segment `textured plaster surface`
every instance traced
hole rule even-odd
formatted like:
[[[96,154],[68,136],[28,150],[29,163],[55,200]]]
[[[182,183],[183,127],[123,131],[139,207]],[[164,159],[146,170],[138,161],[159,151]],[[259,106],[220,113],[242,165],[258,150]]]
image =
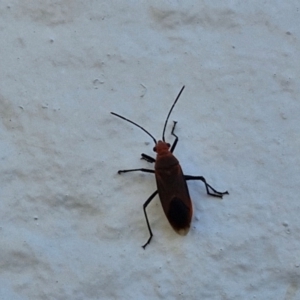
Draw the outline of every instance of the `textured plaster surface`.
[[[300,1],[183,1],[95,1],[39,0],[33,1],[3,0],[0,4],[0,162],[0,299],[17,300],[32,299],[223,299],[300,299],[300,154],[300,99],[300,58]],[[186,87],[169,121],[177,120],[178,145],[174,153],[180,161],[184,172],[193,175],[203,175],[212,186],[221,191],[228,189],[230,195],[218,200],[208,196],[202,183],[195,181],[187,182],[194,205],[194,215],[190,232],[184,237],[177,235],[166,220],[158,198],[149,205],[148,213],[154,236],[146,251],[140,247],[149,238],[141,205],[156,188],[153,174],[136,173],[117,175],[117,169],[154,167],[140,159],[140,153],[152,155],[153,141],[139,129],[109,114],[113,111],[134,120],[160,139],[166,114],[184,83]],[[172,143],[171,121],[167,128],[166,139]]]

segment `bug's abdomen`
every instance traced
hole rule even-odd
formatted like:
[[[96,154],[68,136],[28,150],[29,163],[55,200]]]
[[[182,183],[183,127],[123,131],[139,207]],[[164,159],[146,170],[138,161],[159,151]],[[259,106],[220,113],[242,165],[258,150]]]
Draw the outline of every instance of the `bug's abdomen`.
[[[181,235],[186,235],[189,230],[192,218],[193,213],[193,209],[192,204],[186,182],[181,168],[178,163],[171,166],[159,169],[156,168],[155,171],[157,186],[159,195],[163,209],[168,220],[171,225],[176,232]],[[164,162],[161,163],[163,166]]]
[[[170,223],[176,232],[177,232],[182,235],[185,235],[189,231],[191,219],[191,212],[188,206],[179,198],[175,196],[171,201],[170,204],[167,217]]]

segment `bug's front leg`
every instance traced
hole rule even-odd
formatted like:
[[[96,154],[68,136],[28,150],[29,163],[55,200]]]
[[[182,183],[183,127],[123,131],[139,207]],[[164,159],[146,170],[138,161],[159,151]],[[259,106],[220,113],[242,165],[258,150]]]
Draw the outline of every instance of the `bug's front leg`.
[[[156,160],[150,156],[147,155],[143,153],[141,155],[141,159],[143,159],[150,163],[154,163]]]
[[[118,174],[130,172],[140,171],[143,172],[151,173],[155,173],[155,171],[153,170],[141,168],[137,169],[136,169],[120,170],[118,172]]]
[[[171,135],[175,136],[175,141],[174,141],[172,146],[171,147],[170,152],[173,153],[173,151],[174,151],[179,139],[177,135],[176,136],[174,132],[177,122],[178,121],[173,121],[174,124],[173,125],[172,132],[171,130]]]

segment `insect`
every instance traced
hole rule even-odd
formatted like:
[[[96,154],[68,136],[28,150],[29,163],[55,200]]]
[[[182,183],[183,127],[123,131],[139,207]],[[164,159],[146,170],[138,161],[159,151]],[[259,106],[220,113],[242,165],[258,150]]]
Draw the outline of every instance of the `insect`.
[[[222,192],[216,191],[212,186],[208,184],[203,176],[198,176],[184,175],[179,162],[173,154],[174,151],[179,139],[177,135],[174,133],[177,122],[175,120],[174,122],[171,133],[175,138],[172,146],[165,141],[165,133],[169,117],[172,111],[185,87],[183,86],[176,98],[167,116],[164,126],[162,136],[162,140],[157,141],[146,129],[134,122],[118,114],[111,112],[111,114],[124,120],[136,126],[142,130],[152,138],[155,144],[153,151],[157,153],[155,159],[143,153],[141,154],[141,158],[150,163],[155,163],[155,167],[154,170],[142,168],[123,170],[119,170],[117,174],[140,171],[155,174],[157,189],[146,201],[143,206],[143,209],[150,236],[147,241],[142,247],[145,249],[150,242],[153,236],[146,210],[147,206],[158,193],[165,214],[170,224],[177,233],[181,235],[186,235],[190,228],[193,212],[193,208],[186,181],[189,180],[201,180],[205,185],[207,194],[212,196],[221,198],[225,194],[229,194],[228,191]]]

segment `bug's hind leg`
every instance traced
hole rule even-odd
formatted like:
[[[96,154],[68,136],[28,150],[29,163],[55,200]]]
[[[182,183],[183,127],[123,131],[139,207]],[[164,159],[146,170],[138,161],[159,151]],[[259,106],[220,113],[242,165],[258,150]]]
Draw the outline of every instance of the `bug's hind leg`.
[[[173,121],[174,124],[171,132],[171,135],[175,136],[175,141],[174,141],[172,146],[171,147],[170,152],[173,153],[173,150],[174,152],[176,146],[179,139],[177,135],[176,136],[174,132],[177,122],[178,121]]]
[[[146,201],[143,206],[143,208],[146,220],[147,225],[150,235],[149,239],[147,241],[142,247],[145,249],[146,247],[150,242],[153,236],[153,235],[150,225],[147,215],[146,210],[146,208],[148,205],[157,194],[159,192],[156,190]]]
[[[228,191],[223,192],[219,192],[212,187],[212,186],[207,183],[205,178],[202,176],[198,176],[184,175],[185,180],[200,180],[204,183],[206,188],[207,194],[212,196],[222,198],[223,195],[225,194],[229,194]],[[209,189],[210,188],[214,193],[211,193]]]

